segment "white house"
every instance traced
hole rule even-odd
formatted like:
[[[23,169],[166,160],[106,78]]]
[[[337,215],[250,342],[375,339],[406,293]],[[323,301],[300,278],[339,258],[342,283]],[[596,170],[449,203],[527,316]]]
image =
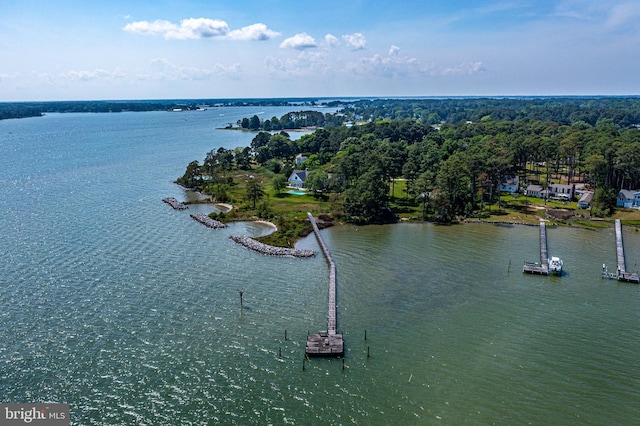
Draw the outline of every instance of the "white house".
[[[543,196],[543,187],[540,185],[535,185],[531,184],[533,185],[528,185],[525,191],[525,195],[528,196],[538,197],[539,198]]]
[[[512,194],[518,192],[519,188],[519,176],[503,176],[499,186],[499,191],[504,192],[508,192]]]
[[[296,188],[303,188],[308,172],[307,170],[294,170],[291,174],[288,180],[290,186]]]
[[[552,184],[548,187],[551,198],[571,200],[574,196],[574,191],[575,189],[573,185],[556,184]]]

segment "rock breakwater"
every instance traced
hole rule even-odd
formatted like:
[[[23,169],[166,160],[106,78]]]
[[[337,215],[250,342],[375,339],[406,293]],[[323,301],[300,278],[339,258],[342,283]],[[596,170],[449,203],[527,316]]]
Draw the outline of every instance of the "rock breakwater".
[[[195,220],[210,228],[215,229],[227,228],[227,225],[223,223],[213,219],[201,213],[196,213],[198,214],[191,214],[190,216]]]
[[[315,256],[315,252],[311,250],[292,249],[288,248],[271,246],[266,244],[261,243],[245,235],[235,235],[228,237],[232,240],[248,249],[264,255],[272,256],[285,257],[307,258]]]
[[[188,209],[188,206],[183,203],[172,197],[167,197],[169,198],[164,198],[162,201],[171,206],[173,209],[178,210],[184,210]]]

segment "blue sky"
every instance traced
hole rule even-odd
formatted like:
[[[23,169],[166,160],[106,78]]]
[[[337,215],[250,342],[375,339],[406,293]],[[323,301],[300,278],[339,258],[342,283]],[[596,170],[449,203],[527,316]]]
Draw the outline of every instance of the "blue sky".
[[[460,1],[272,0],[155,0],[151,1],[3,0],[0,10],[0,101],[49,100],[358,96],[640,95],[640,0],[516,0]]]

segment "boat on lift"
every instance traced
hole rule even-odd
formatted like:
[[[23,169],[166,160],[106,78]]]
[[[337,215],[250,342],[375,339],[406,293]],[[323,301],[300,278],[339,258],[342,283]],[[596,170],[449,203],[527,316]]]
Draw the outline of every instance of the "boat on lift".
[[[549,269],[549,273],[554,275],[558,275],[558,276],[562,275],[563,262],[559,257],[553,256],[548,261]]]

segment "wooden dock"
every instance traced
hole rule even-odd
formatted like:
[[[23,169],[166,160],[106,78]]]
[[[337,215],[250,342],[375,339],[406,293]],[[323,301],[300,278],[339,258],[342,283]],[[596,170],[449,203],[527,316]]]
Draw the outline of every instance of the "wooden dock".
[[[523,268],[523,272],[527,273],[545,275],[549,275],[549,271],[548,256],[547,246],[546,225],[544,221],[540,221],[540,262],[525,262]]]
[[[624,249],[622,234],[622,227],[621,222],[618,218],[615,222],[616,241],[617,263],[617,277],[618,281],[631,282],[636,283],[640,283],[640,279],[637,273],[627,272],[626,267]]]
[[[306,354],[313,356],[342,356],[344,353],[344,348],[343,335],[336,332],[337,327],[336,304],[336,267],[331,255],[321,235],[315,220],[311,213],[307,213],[317,239],[322,250],[329,265],[329,283],[328,304],[327,327],[327,331],[321,331],[317,334],[311,334],[307,336],[306,350]]]

